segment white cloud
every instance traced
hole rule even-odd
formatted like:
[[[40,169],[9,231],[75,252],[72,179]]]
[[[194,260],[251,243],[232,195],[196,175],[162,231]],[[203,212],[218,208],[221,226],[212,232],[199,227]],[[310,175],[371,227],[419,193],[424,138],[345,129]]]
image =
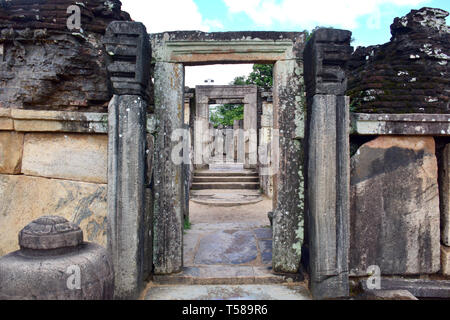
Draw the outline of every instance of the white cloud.
[[[198,30],[207,32],[212,27],[217,27],[218,21],[204,20],[193,0],[122,0],[122,10],[127,11],[131,16],[133,20],[145,23],[148,33],[157,33],[165,31],[188,30]]]
[[[375,15],[379,13],[380,7],[382,4],[418,6],[417,5],[430,1],[428,0],[339,0],[251,0],[223,0],[228,7],[230,13],[245,13],[256,24],[267,28],[275,23],[289,24],[306,29],[311,29],[316,26],[333,26],[352,29],[357,27],[357,18],[366,15]]]
[[[217,20],[205,19],[204,22],[204,24],[211,28],[216,29],[224,29],[224,26],[221,21]]]
[[[148,33],[157,33],[165,31],[188,30],[198,30],[207,32],[213,29],[223,29],[224,27],[221,21],[204,18],[200,13],[197,6],[193,0],[122,0],[122,10],[127,11],[135,21],[143,22],[146,26]],[[247,75],[252,71],[252,65],[243,64],[241,65],[214,65],[191,67],[186,67],[186,72],[185,85],[193,88],[197,85],[205,85],[204,80],[209,79],[214,79],[214,84],[219,85],[226,85],[233,81],[236,76]]]
[[[208,79],[214,79],[214,85],[227,85],[234,80],[235,77],[240,76],[247,76],[252,70],[252,64],[238,64],[236,65],[210,65],[204,66],[186,67],[185,78],[185,85],[193,88],[197,85],[204,85],[208,83],[203,82]]]

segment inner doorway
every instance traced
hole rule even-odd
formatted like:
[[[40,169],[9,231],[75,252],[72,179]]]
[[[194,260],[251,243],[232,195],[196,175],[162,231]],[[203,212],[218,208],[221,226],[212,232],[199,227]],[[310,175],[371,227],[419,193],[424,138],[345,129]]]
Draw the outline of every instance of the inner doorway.
[[[185,223],[185,228],[183,237],[184,249],[183,253],[185,272],[195,271],[197,281],[201,282],[202,278],[214,275],[220,283],[232,279],[241,283],[254,283],[256,274],[265,281],[275,275],[270,273],[272,265],[272,232],[268,213],[272,210],[272,200],[261,192],[257,148],[258,114],[267,113],[264,109],[271,109],[258,97],[258,87],[254,85],[218,85],[196,85],[194,90],[186,89],[185,104],[185,116],[187,108],[192,109],[188,114],[198,122],[194,127],[193,143],[190,150],[196,155],[196,148],[203,148],[201,162],[197,161],[191,167],[189,211],[189,216]],[[186,78],[190,79],[190,72],[198,73],[197,68],[186,68]],[[209,132],[195,133],[197,128],[207,128]],[[235,74],[236,79],[242,74]]]

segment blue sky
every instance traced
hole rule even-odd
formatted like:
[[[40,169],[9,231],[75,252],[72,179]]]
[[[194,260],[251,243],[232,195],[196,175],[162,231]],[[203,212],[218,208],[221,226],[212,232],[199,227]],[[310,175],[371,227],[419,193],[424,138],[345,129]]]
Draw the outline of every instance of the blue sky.
[[[394,18],[404,16],[412,9],[418,9],[422,7],[431,7],[440,8],[450,12],[450,0],[121,0],[123,4],[123,10],[128,11],[134,20],[143,22],[150,33],[156,32],[180,30],[200,30],[210,32],[237,31],[296,31],[311,30],[316,26],[329,26],[352,31],[354,40],[353,46],[365,46],[386,43],[390,38],[390,27]],[[211,67],[196,68],[196,80],[191,79],[192,75],[187,74],[186,84],[191,86],[212,74],[224,75],[223,79],[216,80],[216,84],[224,84],[229,82],[237,75],[249,72],[250,66],[228,67],[219,72]]]

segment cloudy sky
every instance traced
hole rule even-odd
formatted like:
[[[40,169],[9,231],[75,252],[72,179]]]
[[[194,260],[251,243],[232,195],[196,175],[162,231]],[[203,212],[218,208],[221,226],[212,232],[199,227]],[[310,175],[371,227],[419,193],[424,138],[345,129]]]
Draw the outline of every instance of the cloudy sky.
[[[412,9],[418,9],[425,6],[441,8],[450,12],[450,0],[121,0],[123,4],[123,10],[129,12],[134,20],[143,22],[150,33],[179,30],[199,30],[209,32],[236,31],[297,31],[310,30],[317,26],[328,26],[351,30],[355,40],[353,46],[363,46],[386,43],[390,38],[390,26],[394,18],[405,15]],[[214,79],[214,84],[228,84],[235,76],[248,74],[251,70],[251,66],[247,65],[229,66],[211,66],[187,68],[186,75],[186,85],[193,87],[197,84],[202,84],[207,79]]]

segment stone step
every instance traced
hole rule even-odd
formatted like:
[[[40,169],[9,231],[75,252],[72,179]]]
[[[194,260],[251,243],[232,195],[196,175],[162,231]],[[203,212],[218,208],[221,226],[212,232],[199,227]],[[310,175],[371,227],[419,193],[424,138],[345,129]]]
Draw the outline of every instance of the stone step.
[[[212,170],[244,170],[244,164],[242,163],[224,163],[220,161],[216,162],[213,162],[209,164],[209,169]]]
[[[247,182],[243,183],[233,182],[205,182],[207,183],[201,182],[197,182],[193,183],[191,188],[192,190],[211,189],[250,189],[254,190],[259,189],[260,185],[259,182]]]
[[[166,275],[153,275],[153,282],[157,284],[174,285],[178,284],[193,285],[234,285],[257,284],[266,284],[283,283],[287,282],[289,277],[289,276],[273,274],[269,267],[257,266],[231,266],[215,265],[213,266],[192,266],[184,267],[182,272],[176,274]],[[299,280],[299,279],[292,279],[288,281]]]
[[[259,180],[258,176],[252,177],[254,176],[247,176],[249,177],[243,176],[213,176],[200,177],[194,176],[193,181],[194,183],[199,182],[209,182],[207,183],[214,182],[243,182],[241,183],[250,182],[259,182]]]
[[[227,177],[232,176],[245,176],[245,177],[249,176],[253,176],[258,177],[258,173],[256,171],[252,170],[231,171],[223,170],[200,170],[194,172],[194,176],[200,177],[211,176],[223,176]]]

